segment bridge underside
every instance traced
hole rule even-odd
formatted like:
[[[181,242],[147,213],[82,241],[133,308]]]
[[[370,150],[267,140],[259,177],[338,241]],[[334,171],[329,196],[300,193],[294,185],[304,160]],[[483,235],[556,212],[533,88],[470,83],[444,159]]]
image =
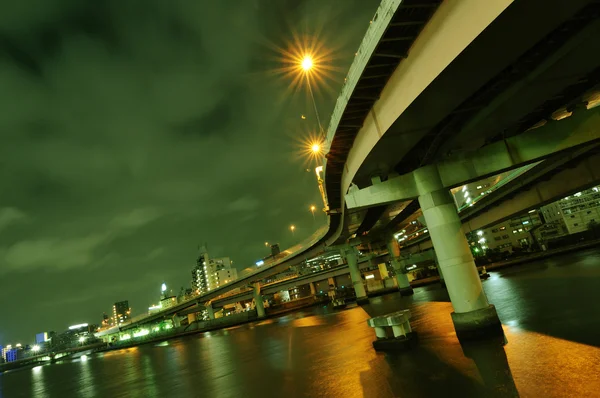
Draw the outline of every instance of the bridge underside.
[[[436,37],[434,31],[440,19],[450,26],[452,18],[467,15],[459,6],[450,2],[442,3],[434,14],[428,14],[428,25],[420,30],[420,36],[391,74],[378,77],[384,84],[358,88],[363,80],[358,81],[355,100],[359,102],[370,95],[370,102],[361,104],[361,109],[351,96],[333,139],[327,161],[326,187],[330,203],[336,203],[344,188],[341,183],[344,168],[354,164],[353,153],[369,141],[377,140],[362,162],[351,180],[361,189],[427,165],[444,161],[448,155],[459,156],[521,134],[532,126],[547,123],[594,98],[600,78],[600,43],[596,38],[600,32],[598,1],[578,0],[572,2],[532,0],[513,2],[478,35],[390,124],[387,111],[403,101],[409,91],[406,85],[422,77],[414,74],[401,76],[427,55],[417,40],[429,40],[430,48],[436,40],[453,41],[459,36]],[[394,209],[381,202],[361,211],[362,224],[349,228],[342,216],[335,214],[336,222],[345,224],[338,243],[355,234],[359,235],[383,224],[396,225],[408,216],[398,208],[414,209],[416,205],[412,198],[401,206],[394,201]],[[364,72],[368,82],[371,68],[367,67]],[[394,40],[386,40],[388,49],[394,46]],[[374,57],[373,62],[380,61],[381,57]],[[394,222],[391,215],[400,217]]]

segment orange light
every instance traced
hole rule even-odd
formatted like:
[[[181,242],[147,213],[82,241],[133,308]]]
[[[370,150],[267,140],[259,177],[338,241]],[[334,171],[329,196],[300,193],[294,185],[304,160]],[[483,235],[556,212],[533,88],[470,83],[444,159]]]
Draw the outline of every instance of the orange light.
[[[305,55],[301,62],[301,66],[304,71],[307,72],[311,70],[314,64],[313,61],[312,57],[308,56],[310,55]]]

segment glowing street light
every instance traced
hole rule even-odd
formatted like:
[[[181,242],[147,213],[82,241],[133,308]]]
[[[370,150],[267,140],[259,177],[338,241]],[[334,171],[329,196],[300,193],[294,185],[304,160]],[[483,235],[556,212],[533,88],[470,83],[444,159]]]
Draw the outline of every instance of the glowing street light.
[[[315,219],[315,213],[316,207],[315,205],[311,205],[310,208],[310,210],[313,216],[314,221]]]
[[[264,243],[267,248],[269,245],[269,244],[270,243],[266,242]]]
[[[309,55],[305,55],[301,62],[301,66],[304,71],[307,72],[311,70],[314,64],[313,61],[312,57]]]
[[[295,235],[294,233],[296,228],[293,224],[292,226],[291,224],[290,229],[292,231],[293,235]]]
[[[321,146],[320,144],[315,142],[311,145],[311,149],[314,154],[319,154],[321,150]]]
[[[320,135],[324,135],[324,131],[321,124],[319,115],[316,103],[311,84],[310,77],[310,72],[314,66],[314,62],[312,57],[307,54],[301,59],[300,64],[301,70],[303,71],[306,78],[307,84],[313,104],[315,113],[319,127],[319,131]]]
[[[39,349],[41,349],[39,345],[35,345],[31,348],[33,352],[37,352],[41,350]]]

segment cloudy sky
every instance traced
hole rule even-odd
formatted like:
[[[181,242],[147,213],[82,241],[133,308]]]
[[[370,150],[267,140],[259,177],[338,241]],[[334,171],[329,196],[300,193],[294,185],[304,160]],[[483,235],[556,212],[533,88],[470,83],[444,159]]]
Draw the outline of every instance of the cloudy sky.
[[[164,281],[177,292],[182,285],[188,288],[199,242],[206,242],[212,256],[229,256],[240,270],[266,254],[264,241],[279,242],[284,249],[307,236],[327,220],[319,213],[315,222],[308,209],[311,204],[321,205],[314,174],[306,172],[307,163],[299,154],[301,141],[317,126],[305,91],[290,89],[290,78],[276,72],[284,65],[277,48],[289,49],[295,35],[315,35],[331,53],[330,65],[338,70],[327,80],[330,88],[317,91],[317,104],[325,126],[349,65],[379,1],[375,0],[170,0],[122,1],[32,0],[3,3],[0,19],[0,344],[32,341],[36,332],[65,329],[68,325],[81,322],[98,323],[115,301],[128,299],[136,315],[158,299],[159,285]],[[294,237],[289,230],[291,223],[297,227]]]

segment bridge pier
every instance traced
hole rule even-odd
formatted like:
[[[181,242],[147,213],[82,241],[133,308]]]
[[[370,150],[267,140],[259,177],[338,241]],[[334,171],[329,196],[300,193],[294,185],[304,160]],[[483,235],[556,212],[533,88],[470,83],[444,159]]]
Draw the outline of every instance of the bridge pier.
[[[208,316],[210,320],[214,320],[215,318],[214,310],[212,306],[212,302],[210,302],[205,305],[205,308],[207,311]]]
[[[399,291],[401,296],[408,296],[414,294],[413,289],[410,284],[406,272],[404,264],[398,260],[399,250],[398,244],[395,238],[392,235],[388,240],[387,244],[389,256],[392,263],[393,268],[395,272],[395,276]]]
[[[174,314],[172,318],[172,323],[174,328],[179,328],[181,325],[181,320],[180,320],[178,315],[176,314]]]
[[[255,306],[257,313],[258,318],[264,318],[265,316],[265,312],[263,300],[261,293],[261,289],[260,282],[257,282],[253,284],[253,297],[255,302]]]
[[[446,283],[445,282],[443,273],[441,268],[438,262],[436,260],[436,265],[439,275],[440,280],[439,280],[442,287],[446,287]]]
[[[316,288],[314,282],[309,282],[310,292],[311,292],[311,296],[315,296],[316,294]]]
[[[365,304],[369,303],[369,302],[358,265],[357,253],[355,247],[351,246],[347,246],[341,250],[341,254],[345,259],[348,265],[352,282],[355,292],[356,296],[356,300],[358,304]]]
[[[465,236],[459,216],[450,191],[442,183],[438,170],[436,166],[426,166],[415,171],[415,181],[419,195],[418,200],[423,213],[438,260],[439,268],[443,271],[444,278],[454,311],[451,315],[458,339],[466,339],[479,337],[483,335],[503,333],[499,319],[494,306],[489,304],[481,283],[472,254]]]

